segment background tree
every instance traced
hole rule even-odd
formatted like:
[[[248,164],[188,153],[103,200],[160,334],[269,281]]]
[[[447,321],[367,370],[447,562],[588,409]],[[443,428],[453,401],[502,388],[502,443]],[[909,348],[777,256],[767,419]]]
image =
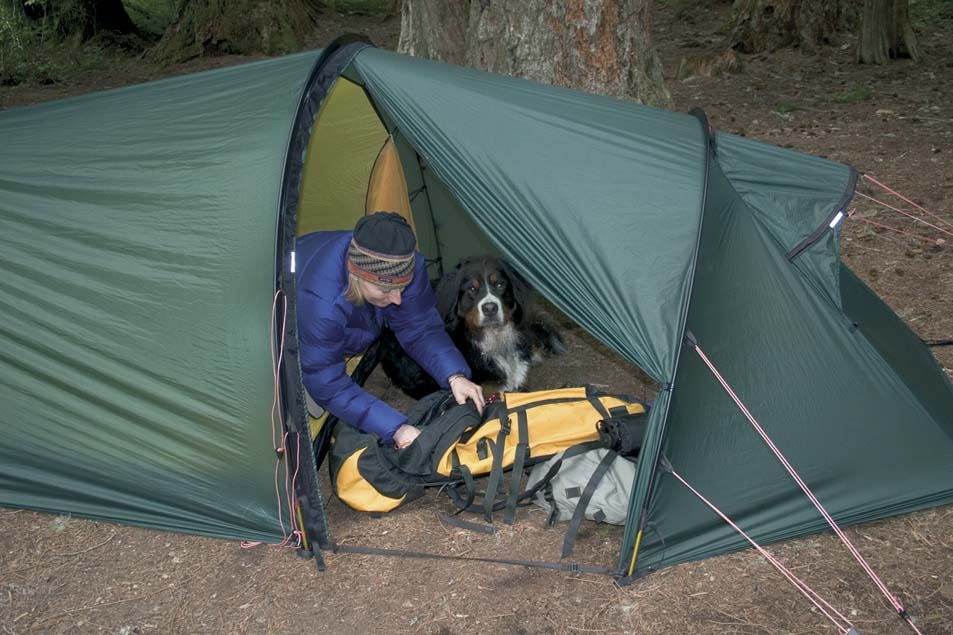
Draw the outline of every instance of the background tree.
[[[47,25],[61,38],[75,38],[81,42],[86,41],[97,35],[102,35],[114,39],[121,36],[138,35],[138,30],[126,11],[121,0],[15,0],[14,5],[19,7],[25,17],[29,20]]]
[[[838,31],[852,30],[857,18],[857,6],[855,0],[736,0],[734,5],[728,43],[731,48],[743,53],[756,53],[794,47],[812,51],[819,45],[832,43],[835,35]]]
[[[672,100],[664,84],[661,63],[651,43],[651,0],[403,0],[399,52],[611,96],[627,98],[655,106],[672,107]]]
[[[869,64],[882,64],[891,59],[907,57],[919,62],[922,58],[909,17],[909,0],[865,0],[858,49],[858,62]]]
[[[240,54],[258,54],[277,55],[300,50],[303,42],[312,32],[316,21],[317,3],[312,0],[269,0],[265,2],[258,0],[178,0],[173,20],[158,43],[149,53],[154,61],[178,62],[205,55]]]

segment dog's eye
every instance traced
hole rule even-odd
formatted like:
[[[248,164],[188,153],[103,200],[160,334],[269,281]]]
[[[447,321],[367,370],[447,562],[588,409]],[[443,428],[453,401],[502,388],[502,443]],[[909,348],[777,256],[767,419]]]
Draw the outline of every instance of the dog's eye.
[[[495,287],[499,289],[502,289],[505,285],[505,284],[502,280],[498,280],[495,284]]]

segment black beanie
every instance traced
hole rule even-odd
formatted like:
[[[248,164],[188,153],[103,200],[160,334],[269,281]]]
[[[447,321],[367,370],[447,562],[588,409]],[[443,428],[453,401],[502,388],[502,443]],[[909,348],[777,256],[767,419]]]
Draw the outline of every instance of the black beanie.
[[[416,240],[413,232],[407,221],[398,212],[377,212],[363,217],[356,223],[353,233],[353,239],[356,245],[363,251],[393,259],[402,259],[413,255],[416,248]]]

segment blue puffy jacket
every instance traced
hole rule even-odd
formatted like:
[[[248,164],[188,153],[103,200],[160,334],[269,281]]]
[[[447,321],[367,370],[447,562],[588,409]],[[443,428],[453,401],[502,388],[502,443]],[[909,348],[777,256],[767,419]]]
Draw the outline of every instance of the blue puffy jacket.
[[[346,255],[352,231],[313,232],[296,239],[296,301],[303,382],[314,401],[343,421],[365,432],[377,433],[385,442],[391,442],[395,430],[406,421],[406,416],[365,391],[352,380],[346,371],[346,358],[363,352],[379,335],[382,323],[386,322],[395,333],[405,351],[427,371],[441,387],[448,388],[447,377],[459,373],[471,377],[469,368],[445,330],[443,322],[435,307],[435,297],[427,276],[424,258],[418,252],[413,280],[403,291],[401,305],[381,309],[368,304],[357,308],[344,298],[348,283]]]

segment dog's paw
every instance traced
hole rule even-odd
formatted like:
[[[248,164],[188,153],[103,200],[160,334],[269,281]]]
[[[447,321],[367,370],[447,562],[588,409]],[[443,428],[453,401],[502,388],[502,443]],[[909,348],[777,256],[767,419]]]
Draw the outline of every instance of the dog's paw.
[[[533,344],[533,357],[535,363],[537,355],[544,357],[555,356],[565,353],[567,349],[561,334],[554,326],[543,320],[532,323],[530,329],[532,334]]]

